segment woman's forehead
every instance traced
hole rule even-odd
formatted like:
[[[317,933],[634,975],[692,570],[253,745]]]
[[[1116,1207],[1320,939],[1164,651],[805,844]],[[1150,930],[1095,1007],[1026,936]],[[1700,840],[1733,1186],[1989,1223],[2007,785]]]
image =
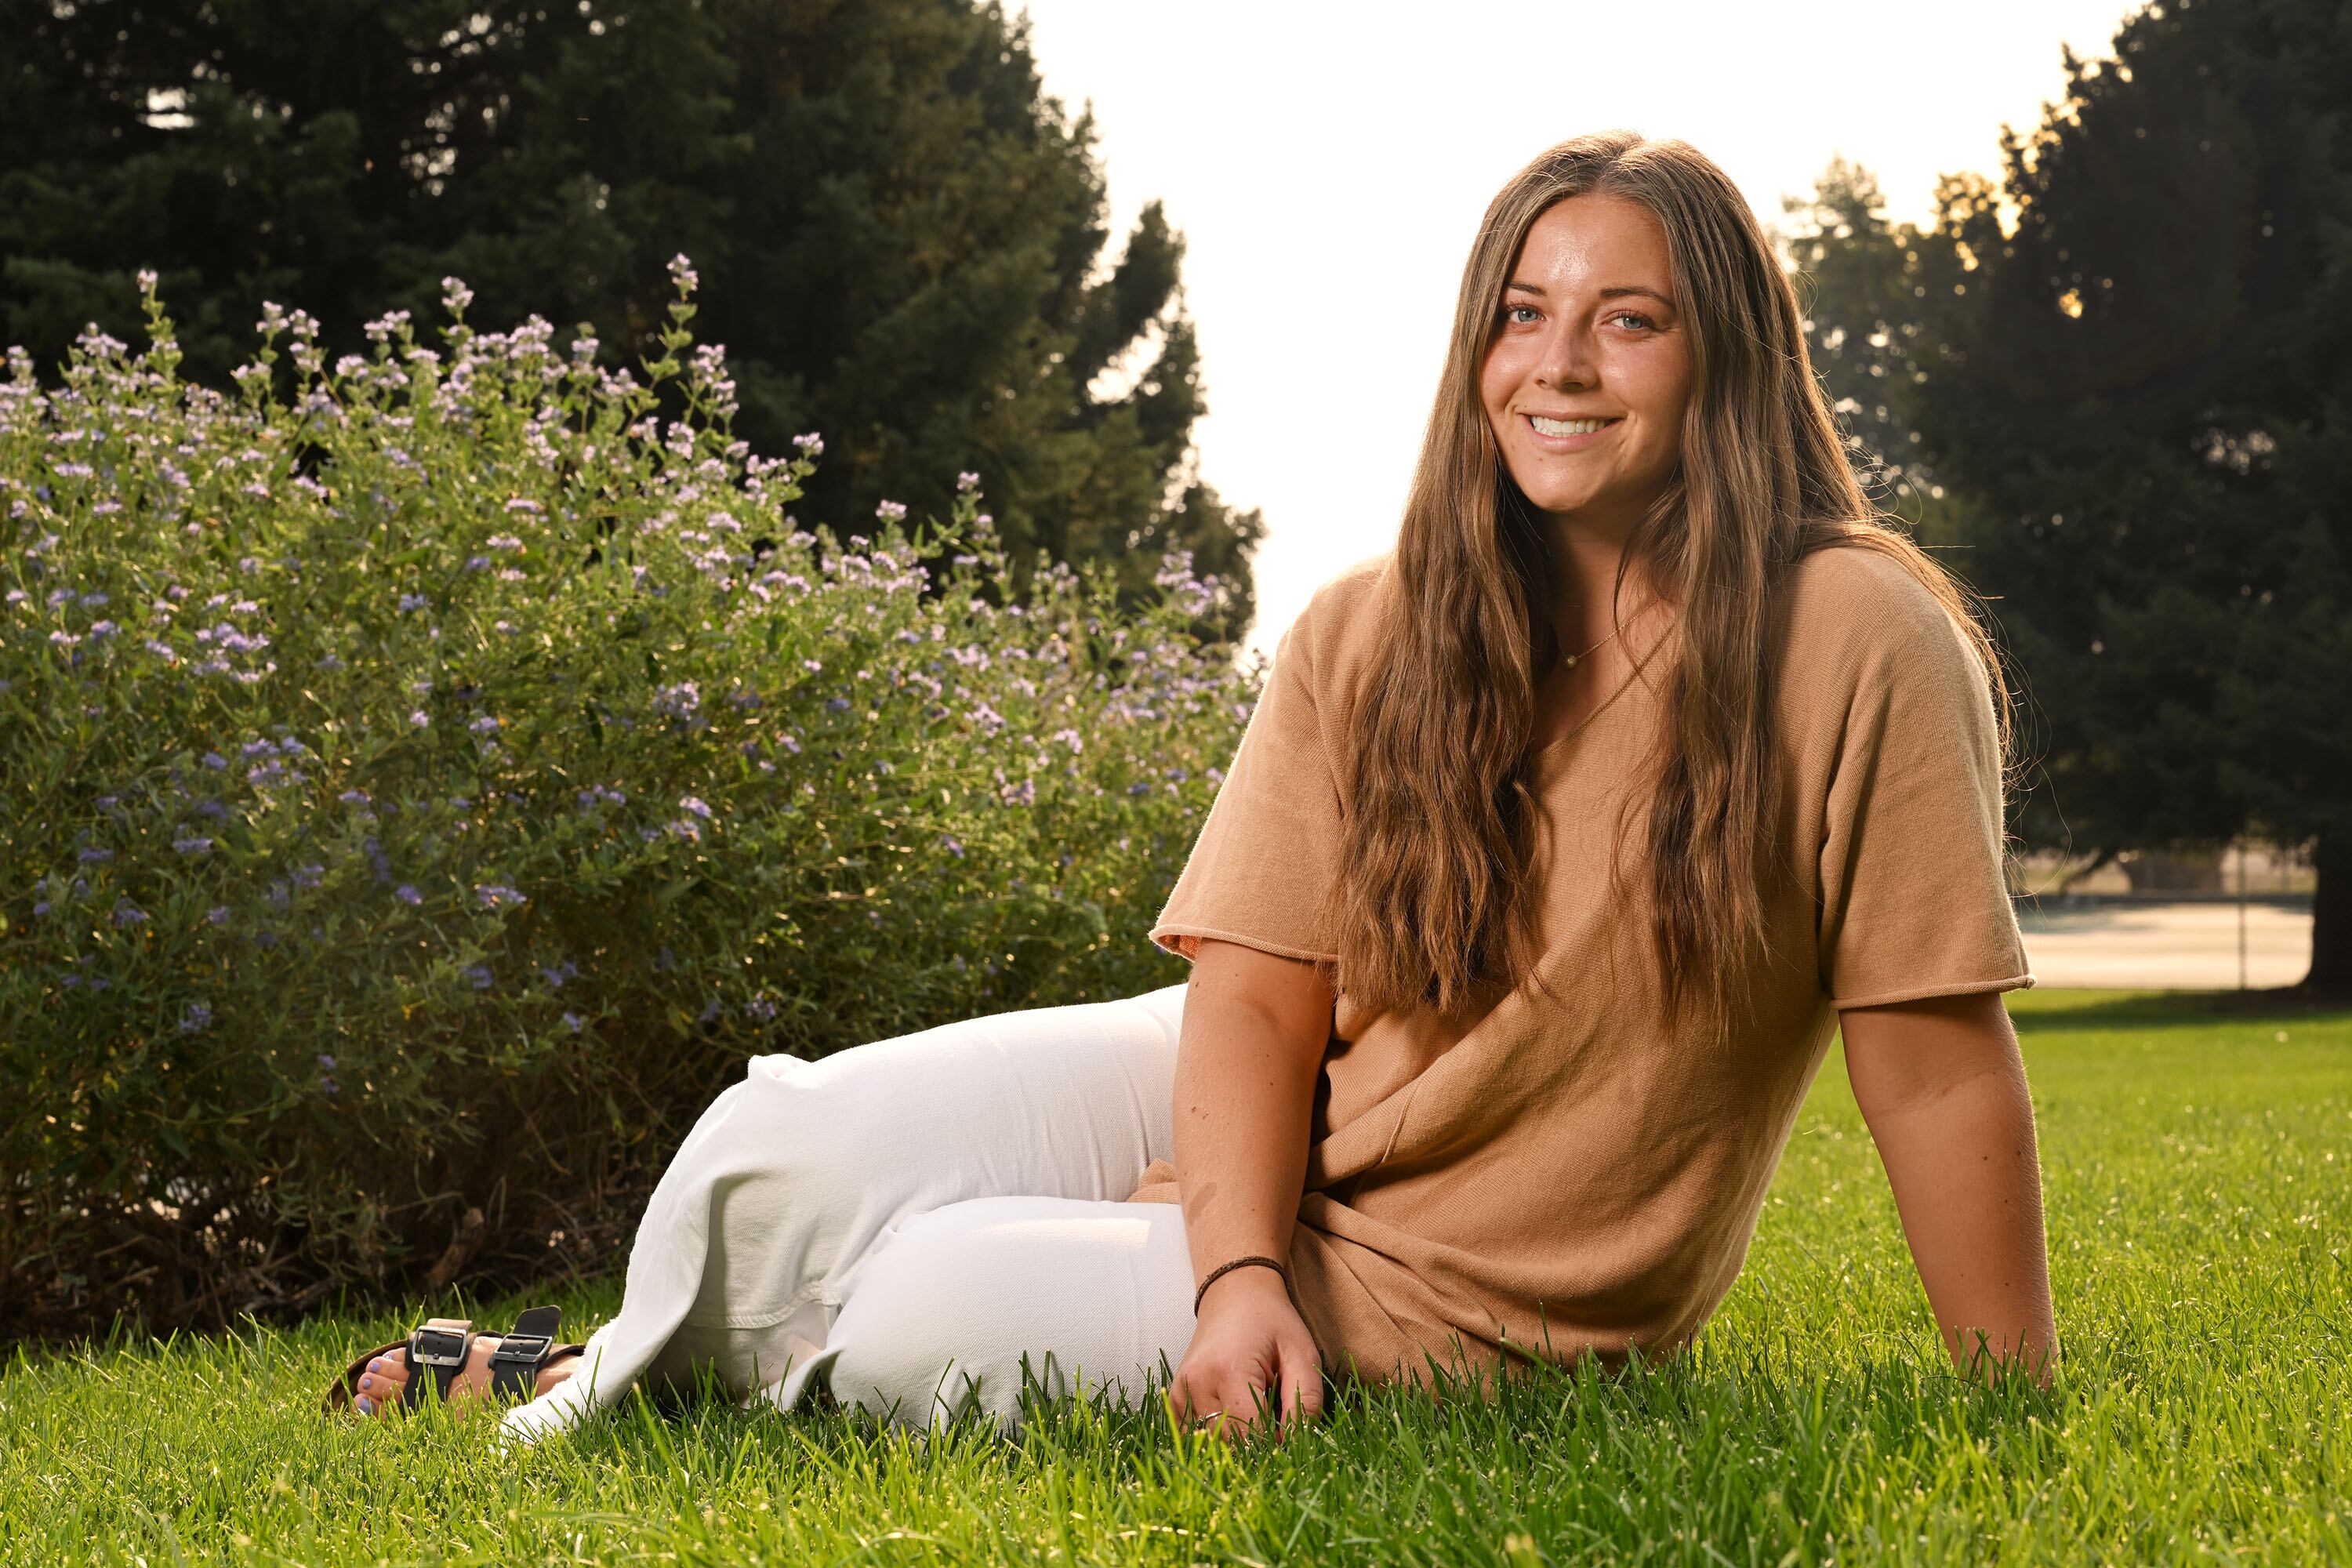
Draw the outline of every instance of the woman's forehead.
[[[1531,225],[1509,275],[1508,287],[1546,295],[1564,288],[1612,297],[1616,290],[1637,291],[1669,303],[1673,300],[1671,259],[1663,226],[1644,206],[1624,198],[1594,193],[1568,197],[1549,207]]]

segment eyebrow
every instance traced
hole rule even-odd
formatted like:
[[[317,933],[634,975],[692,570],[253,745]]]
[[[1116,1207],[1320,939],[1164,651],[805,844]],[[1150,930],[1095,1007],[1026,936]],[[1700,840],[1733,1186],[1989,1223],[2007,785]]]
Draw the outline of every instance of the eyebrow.
[[[1639,286],[1615,286],[1600,290],[1600,298],[1605,300],[1622,297],[1637,296],[1649,298],[1670,309],[1674,308],[1672,300],[1654,289]],[[1530,294],[1539,298],[1548,297],[1547,292],[1541,286],[1515,280],[1506,285],[1506,292],[1516,291]]]

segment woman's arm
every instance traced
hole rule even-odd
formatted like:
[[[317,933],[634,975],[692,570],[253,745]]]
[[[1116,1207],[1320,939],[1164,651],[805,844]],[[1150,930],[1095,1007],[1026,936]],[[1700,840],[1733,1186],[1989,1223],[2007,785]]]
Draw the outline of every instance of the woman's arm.
[[[1981,1342],[1999,1363],[2021,1363],[2046,1386],[2056,1352],[2033,1117],[2016,1037],[1998,992],[1843,1011],[1841,1023],[1850,1080],[1887,1173],[1906,1234],[1932,1310],[1956,1363],[1966,1367]]]
[[[1174,1154],[1195,1281],[1232,1258],[1255,1255],[1286,1260],[1306,1171],[1313,1094],[1332,1022],[1333,994],[1312,965],[1231,942],[1202,939],[1188,983],[1174,1081]],[[1274,1269],[1250,1267],[1227,1271],[1210,1285],[1201,1301],[1196,1330],[1169,1394],[1197,1420],[1223,1413],[1229,1436],[1249,1430],[1260,1400],[1281,1412],[1283,1426],[1321,1408],[1321,1367],[1313,1341]]]

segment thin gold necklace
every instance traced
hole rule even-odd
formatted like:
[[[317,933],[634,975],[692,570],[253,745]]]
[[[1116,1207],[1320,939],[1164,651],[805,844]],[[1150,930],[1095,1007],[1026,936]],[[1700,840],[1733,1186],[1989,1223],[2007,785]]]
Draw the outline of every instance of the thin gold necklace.
[[[1622,629],[1622,624],[1608,636],[1579,654],[1564,655],[1561,665],[1562,668],[1571,669],[1581,660],[1587,658],[1618,636]]]

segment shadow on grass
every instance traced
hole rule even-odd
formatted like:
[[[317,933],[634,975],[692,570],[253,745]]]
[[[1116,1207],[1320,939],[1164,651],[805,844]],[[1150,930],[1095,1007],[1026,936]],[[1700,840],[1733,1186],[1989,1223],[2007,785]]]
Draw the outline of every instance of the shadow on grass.
[[[2018,1034],[2097,1029],[2167,1030],[2209,1028],[2218,1024],[2257,1022],[2277,1018],[2352,1020],[2352,999],[2315,995],[2300,987],[2212,991],[2117,991],[2078,989],[2009,993],[2007,1000]]]

